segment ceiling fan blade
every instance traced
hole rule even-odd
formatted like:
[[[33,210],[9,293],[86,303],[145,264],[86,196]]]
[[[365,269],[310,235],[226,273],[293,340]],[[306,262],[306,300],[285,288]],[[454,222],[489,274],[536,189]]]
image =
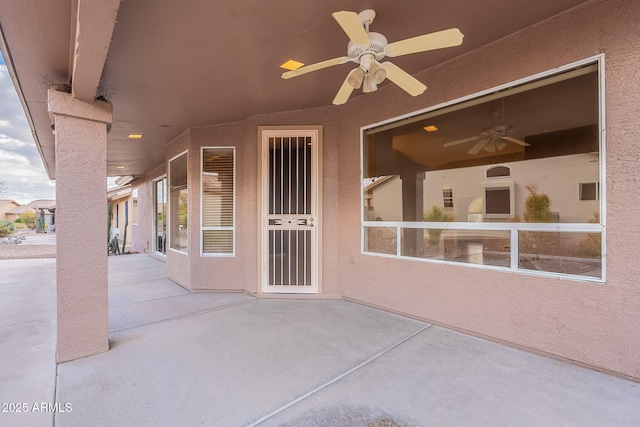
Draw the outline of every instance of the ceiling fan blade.
[[[527,143],[518,139],[506,136],[502,136],[501,138],[505,140],[509,141],[522,146],[529,146],[531,145]]]
[[[386,46],[384,50],[386,56],[392,57],[409,54],[462,45],[464,35],[456,28],[452,28],[445,30],[423,35],[391,43]]]
[[[468,151],[468,154],[474,155],[476,154],[486,146],[489,142],[489,140],[488,139],[484,139],[480,141],[475,145]]]
[[[381,64],[386,73],[386,77],[412,96],[417,96],[423,93],[427,88],[425,85],[402,69],[391,62],[386,62]]]
[[[353,43],[357,45],[369,45],[370,41],[369,37],[357,13],[348,11],[339,11],[332,14],[334,18]]]
[[[341,57],[328,60],[302,67],[292,71],[288,71],[282,74],[282,79],[287,79],[295,77],[311,72],[337,65],[345,63],[349,61],[349,57],[343,56],[345,57]]]
[[[473,136],[475,137],[471,137],[453,141],[448,142],[442,145],[445,148],[465,143],[477,140],[479,137],[477,136]]]
[[[354,89],[354,87],[348,82],[349,76],[344,81],[334,99],[332,103],[335,105],[341,105],[346,103]]]

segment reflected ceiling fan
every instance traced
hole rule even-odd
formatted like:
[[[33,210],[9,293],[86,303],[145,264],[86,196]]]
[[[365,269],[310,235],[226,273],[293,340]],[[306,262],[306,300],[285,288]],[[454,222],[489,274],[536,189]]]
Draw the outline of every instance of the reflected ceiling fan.
[[[479,135],[450,142],[443,144],[445,148],[474,141],[478,141],[468,152],[468,154],[475,155],[483,149],[488,152],[493,153],[502,150],[507,146],[507,142],[511,142],[524,147],[531,145],[508,135],[513,126],[509,124],[504,124],[504,108],[503,111],[503,117],[502,124],[495,124],[497,118],[499,114],[498,110],[492,109],[489,113],[491,116],[491,125],[483,129]]]
[[[462,45],[463,35],[458,28],[454,28],[415,37],[388,44],[386,37],[379,33],[369,31],[369,26],[373,21],[376,15],[374,10],[368,9],[358,13],[347,11],[341,11],[331,14],[350,39],[347,48],[347,56],[331,59],[299,68],[295,70],[286,72],[282,75],[282,79],[288,79],[325,68],[351,61],[359,65],[347,75],[332,104],[338,105],[346,103],[354,89],[358,89],[362,86],[365,93],[377,91],[377,85],[381,83],[387,78],[411,95],[416,96],[421,94],[426,90],[426,86],[396,65],[390,62],[379,63],[385,56],[392,57]]]

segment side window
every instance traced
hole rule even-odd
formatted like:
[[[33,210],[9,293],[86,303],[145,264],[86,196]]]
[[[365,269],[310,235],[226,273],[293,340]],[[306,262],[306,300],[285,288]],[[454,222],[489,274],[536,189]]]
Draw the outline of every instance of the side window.
[[[187,153],[185,153],[169,161],[169,195],[170,217],[170,248],[186,253],[188,245],[188,196],[187,173]]]
[[[202,193],[201,214],[202,222],[201,226],[202,242],[201,255],[234,255],[235,245],[235,149],[231,147],[211,147],[202,149]]]

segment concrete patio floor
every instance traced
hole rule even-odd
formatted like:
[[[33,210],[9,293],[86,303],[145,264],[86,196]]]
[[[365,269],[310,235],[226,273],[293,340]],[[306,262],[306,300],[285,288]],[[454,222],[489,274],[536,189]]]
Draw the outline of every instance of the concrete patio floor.
[[[529,353],[378,310],[340,300],[257,299],[245,294],[190,293],[166,278],[164,264],[145,255],[109,257],[110,352],[66,363],[55,365],[55,260],[0,260],[0,402],[3,406],[0,413],[0,426],[83,426],[385,426],[640,426],[640,384]],[[17,404],[26,404],[26,412],[16,413]],[[51,407],[58,402],[55,416]]]

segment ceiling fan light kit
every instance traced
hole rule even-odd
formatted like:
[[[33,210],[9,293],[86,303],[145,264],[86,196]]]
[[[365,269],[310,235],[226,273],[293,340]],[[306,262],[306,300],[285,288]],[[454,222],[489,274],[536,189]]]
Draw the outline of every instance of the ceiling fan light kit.
[[[357,68],[349,72],[332,103],[338,105],[346,103],[354,89],[362,89],[364,93],[373,92],[387,78],[412,96],[418,96],[426,90],[426,86],[408,73],[390,62],[379,62],[386,56],[391,57],[462,45],[463,35],[458,28],[454,28],[411,38],[388,44],[386,37],[379,33],[368,31],[376,15],[374,10],[368,9],[358,13],[347,11],[341,11],[331,14],[349,38],[349,42],[347,46],[347,56],[331,59],[299,68],[282,74],[282,79],[288,79],[333,66],[342,64],[350,61],[359,64]]]

